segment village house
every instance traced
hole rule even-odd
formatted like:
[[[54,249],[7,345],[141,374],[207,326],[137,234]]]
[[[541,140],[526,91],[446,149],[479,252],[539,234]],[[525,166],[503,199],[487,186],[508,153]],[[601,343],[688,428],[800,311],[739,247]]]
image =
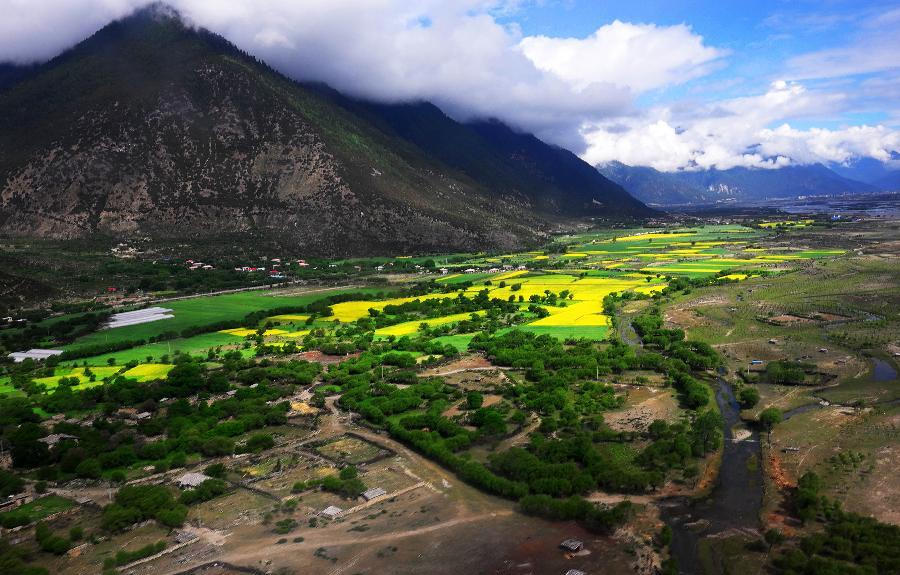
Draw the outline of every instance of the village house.
[[[363,499],[368,502],[380,497],[385,496],[387,492],[383,488],[375,487],[376,488],[371,488],[362,493]]]
[[[574,552],[580,552],[583,548],[583,541],[571,538],[567,539],[560,543],[559,547],[567,551]]]
[[[177,481],[177,485],[182,489],[189,488],[195,488],[211,478],[203,473],[193,472],[188,472],[181,476]]]
[[[330,505],[320,512],[320,516],[321,515],[330,519],[335,519],[341,515],[343,511],[342,509],[334,505]]]
[[[56,434],[51,434],[42,438],[40,438],[36,441],[46,444],[48,447],[52,447],[58,443],[62,441],[70,440],[77,443],[80,439],[76,436],[62,433],[58,433]]]
[[[63,350],[41,349],[34,348],[24,352],[14,352],[7,355],[16,363],[21,363],[27,359],[31,359],[35,361],[43,360],[55,355],[59,355],[63,353]]]

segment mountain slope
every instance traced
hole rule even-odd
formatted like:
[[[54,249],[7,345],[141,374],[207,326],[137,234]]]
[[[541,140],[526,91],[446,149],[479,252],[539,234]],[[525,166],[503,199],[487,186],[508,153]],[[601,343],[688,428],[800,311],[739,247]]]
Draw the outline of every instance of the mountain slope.
[[[689,172],[660,172],[650,167],[634,167],[615,162],[596,167],[600,172],[622,186],[637,198],[652,205],[711,204],[743,204],[763,202],[767,200],[807,196],[878,192],[875,186],[842,177],[821,164],[790,166],[778,169],[755,169],[738,167],[726,170],[712,170]]]
[[[873,184],[881,189],[888,191],[900,191],[900,170],[894,170],[896,171],[889,172],[882,177],[874,181]]]
[[[496,190],[512,190],[540,209],[568,213],[592,212],[599,209],[609,214],[626,214],[642,208],[622,187],[601,176],[588,164],[567,150],[548,145],[529,134],[519,133],[496,121],[488,121],[460,124],[451,119],[435,106],[427,102],[399,105],[388,105],[338,99],[340,105],[371,121],[385,131],[412,143],[429,155]]]
[[[883,162],[874,158],[868,157],[855,158],[845,163],[832,163],[828,165],[829,169],[846,178],[878,186],[878,182],[886,178],[891,178],[891,164],[900,161],[900,152],[892,151],[890,155],[891,163]]]
[[[538,237],[549,220],[572,216],[641,216],[651,211],[598,174],[592,188],[558,184],[551,176],[573,159],[534,139],[529,154],[556,156],[558,162],[530,175],[506,168],[492,178],[488,164],[476,170],[470,162],[453,162],[450,152],[435,153],[441,139],[427,132],[434,123],[399,131],[378,114],[329,92],[289,81],[213,34],[187,27],[167,9],[156,6],[109,25],[68,52],[16,80],[0,92],[0,229],[7,233],[59,237],[138,234],[191,239],[236,234],[296,244],[316,253],[333,254],[517,247]],[[519,150],[497,145],[441,114],[440,128],[447,134],[458,133],[484,147],[485,157],[498,160]],[[395,115],[412,118],[424,105],[394,106]]]

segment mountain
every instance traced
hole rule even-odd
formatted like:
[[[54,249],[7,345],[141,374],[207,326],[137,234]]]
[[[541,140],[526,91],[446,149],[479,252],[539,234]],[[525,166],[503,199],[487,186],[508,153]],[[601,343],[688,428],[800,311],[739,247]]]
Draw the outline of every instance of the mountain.
[[[844,177],[866,183],[877,185],[878,181],[891,176],[891,169],[890,164],[870,157],[861,157],[842,164],[838,163],[829,164],[828,167],[833,171]],[[900,160],[900,152],[892,151],[890,158],[894,163]]]
[[[538,240],[554,222],[571,217],[632,218],[655,213],[572,154],[496,123],[459,124],[430,104],[374,105],[346,98],[328,88],[294,83],[210,32],[186,26],[171,9],[156,5],[109,25],[60,56],[21,75],[5,70],[6,86],[0,90],[0,227],[5,233],[60,238],[143,235],[175,240],[238,236],[289,244],[319,254],[360,254],[395,251],[463,250],[518,247]]]
[[[842,177],[821,164],[790,166],[777,169],[758,169],[738,167],[724,170],[661,172],[649,167],[631,167],[616,161],[596,167],[602,174],[621,185],[637,198],[651,205],[674,205],[747,204],[764,202],[768,200],[809,196],[877,192],[878,187]]]
[[[900,170],[895,170],[886,174],[873,182],[874,185],[886,191],[900,191]]]

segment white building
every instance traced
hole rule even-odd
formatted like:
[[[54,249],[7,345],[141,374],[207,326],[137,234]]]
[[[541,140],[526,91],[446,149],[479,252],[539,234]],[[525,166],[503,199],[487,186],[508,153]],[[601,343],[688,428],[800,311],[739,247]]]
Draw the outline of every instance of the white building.
[[[320,512],[320,515],[324,516],[330,519],[335,519],[341,515],[343,511],[342,509],[334,505],[330,505]]]
[[[181,476],[177,481],[178,486],[181,488],[194,488],[199,486],[204,482],[212,478],[202,473],[192,472],[188,472]]]
[[[19,363],[29,359],[40,361],[49,358],[49,357],[62,354],[63,350],[40,349],[34,348],[24,352],[14,352],[9,354],[8,357],[12,358],[15,363]]]
[[[366,490],[366,491],[362,493],[362,497],[367,501],[370,501],[379,497],[385,496],[387,492],[383,488],[377,487]]]

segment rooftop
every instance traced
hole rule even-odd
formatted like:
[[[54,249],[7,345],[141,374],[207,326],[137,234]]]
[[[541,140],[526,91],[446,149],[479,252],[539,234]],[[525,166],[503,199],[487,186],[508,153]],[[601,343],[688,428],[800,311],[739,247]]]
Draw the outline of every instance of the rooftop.
[[[387,493],[383,488],[377,487],[366,490],[362,495],[366,502],[385,495]]]
[[[62,354],[63,350],[41,349],[34,348],[24,352],[15,352],[8,354],[8,357],[12,358],[15,363],[19,363],[27,359],[31,359],[37,361],[46,359],[49,357]]]
[[[343,511],[342,509],[333,505],[330,505],[320,512],[320,514],[333,519],[341,515]]]
[[[192,472],[188,472],[180,477],[177,482],[179,486],[197,487],[207,480],[211,479],[210,477],[202,473]]]

